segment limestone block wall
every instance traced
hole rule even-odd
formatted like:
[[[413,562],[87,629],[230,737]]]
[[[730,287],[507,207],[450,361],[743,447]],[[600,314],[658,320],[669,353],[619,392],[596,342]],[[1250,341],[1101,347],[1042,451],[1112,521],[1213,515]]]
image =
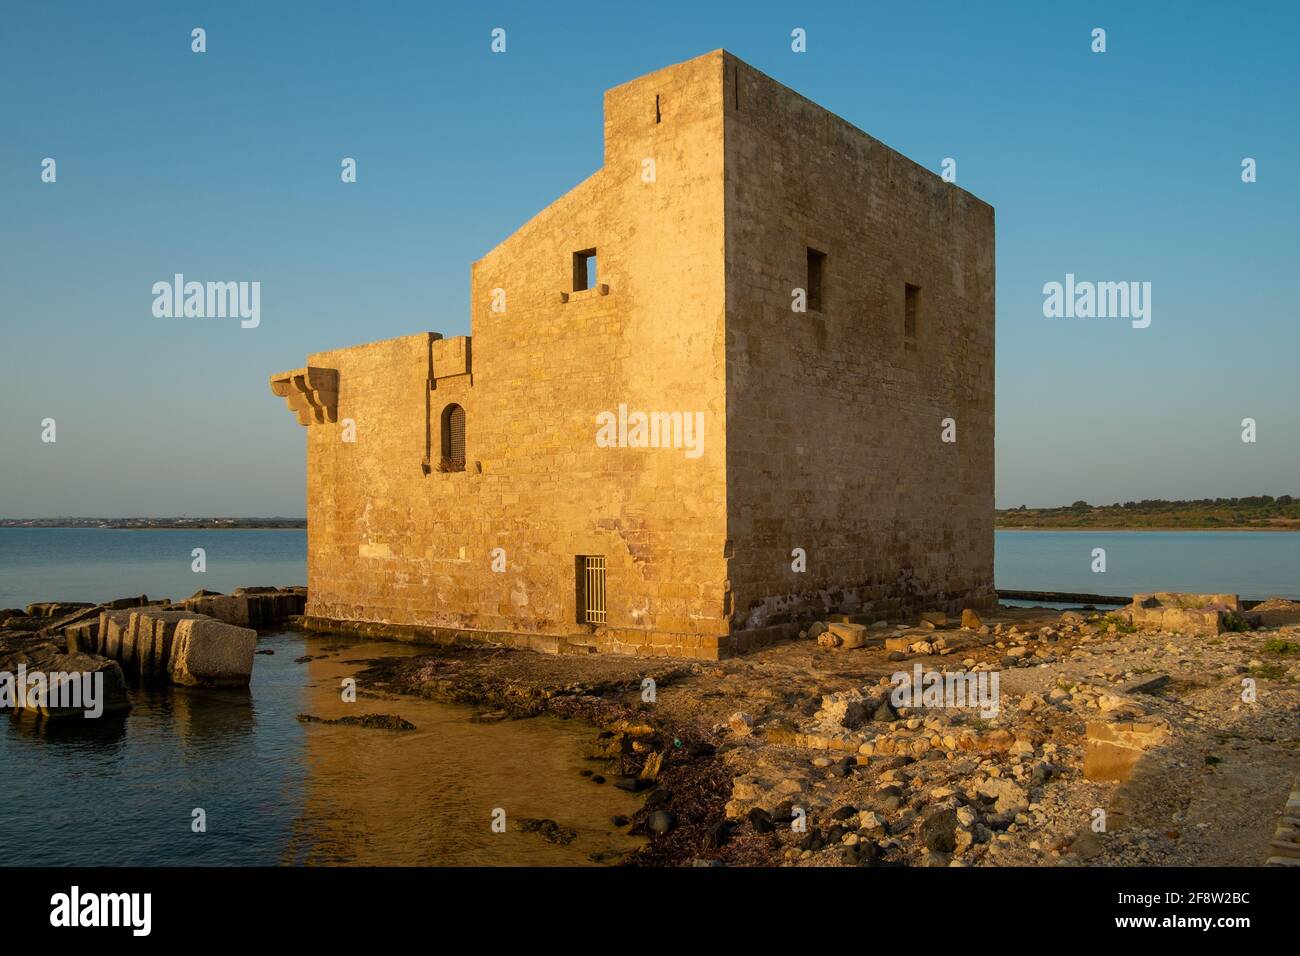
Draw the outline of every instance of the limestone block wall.
[[[714,656],[730,625],[726,613],[726,427],[724,317],[722,63],[721,53],[623,85],[605,94],[605,165],[473,265],[471,340],[445,340],[426,334],[311,355],[309,367],[337,370],[337,421],[314,422],[308,430],[309,615],[328,619],[474,631],[579,636],[606,650]],[[682,448],[598,447],[598,415],[627,411],[702,413],[705,437],[698,458]],[[606,556],[608,623],[594,631],[578,624],[575,558],[585,553]],[[437,471],[442,413],[453,402],[465,409],[465,471]],[[598,288],[574,292],[573,254],[595,248]],[[504,549],[504,572],[493,571],[493,550]],[[351,420],[356,442],[341,440]]]
[[[727,468],[728,530],[735,628],[759,627],[801,612],[906,604],[949,608],[986,603],[993,598],[994,224],[992,208],[735,58],[726,56]],[[821,308],[792,313],[792,289],[807,285],[808,248],[824,254]],[[920,287],[916,337],[905,335],[905,285]],[[956,421],[956,444],[941,443],[941,419]],[[807,572],[791,571],[791,549],[807,552]]]
[[[421,629],[542,646],[709,657],[783,636],[791,620],[818,613],[985,605],[993,600],[994,235],[993,209],[721,50],[607,91],[603,166],[475,263],[471,271],[471,336],[448,339],[431,332],[308,356],[307,367],[274,377],[272,385],[308,428],[309,618],[363,625],[369,632],[416,636]],[[597,440],[603,414],[632,423],[637,415],[675,415],[704,423],[698,454],[684,447],[603,447]],[[608,620],[598,628],[579,624],[576,558],[581,554],[605,557]],[[452,405],[464,411],[464,468],[442,462],[443,423]],[[792,289],[808,287],[809,250],[819,256],[820,298],[805,314],[791,311]],[[576,254],[594,254],[596,280],[582,289]],[[791,569],[793,548],[806,552],[806,572]],[[907,287],[915,288],[914,327],[907,324]],[[955,421],[956,442],[942,442],[943,419]]]

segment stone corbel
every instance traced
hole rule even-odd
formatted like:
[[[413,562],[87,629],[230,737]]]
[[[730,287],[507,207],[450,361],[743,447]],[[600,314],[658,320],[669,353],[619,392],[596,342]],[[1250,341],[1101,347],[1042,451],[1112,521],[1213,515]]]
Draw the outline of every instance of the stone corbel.
[[[273,394],[284,398],[289,409],[295,413],[300,424],[305,426],[314,423],[337,422],[338,370],[311,366],[270,376],[270,387]]]

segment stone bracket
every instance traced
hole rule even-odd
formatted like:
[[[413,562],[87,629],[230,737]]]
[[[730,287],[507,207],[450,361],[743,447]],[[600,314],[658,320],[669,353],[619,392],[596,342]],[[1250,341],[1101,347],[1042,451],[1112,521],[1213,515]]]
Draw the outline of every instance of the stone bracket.
[[[337,422],[338,372],[334,369],[307,366],[303,368],[270,376],[270,387],[273,394],[284,398],[289,409],[295,413],[300,424],[305,426],[314,423]]]

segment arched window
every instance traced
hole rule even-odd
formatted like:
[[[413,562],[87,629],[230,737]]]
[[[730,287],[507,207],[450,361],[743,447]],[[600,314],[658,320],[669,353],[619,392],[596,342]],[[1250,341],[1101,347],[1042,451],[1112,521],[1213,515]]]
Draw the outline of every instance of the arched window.
[[[458,404],[450,404],[442,411],[441,422],[441,461],[439,470],[445,472],[465,470],[466,461],[465,444],[465,410]]]

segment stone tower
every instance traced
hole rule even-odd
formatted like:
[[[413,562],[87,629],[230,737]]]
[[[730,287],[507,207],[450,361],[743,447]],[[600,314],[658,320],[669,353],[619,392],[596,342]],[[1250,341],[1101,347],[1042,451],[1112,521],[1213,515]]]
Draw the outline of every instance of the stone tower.
[[[871,619],[904,609],[982,607],[993,601],[994,228],[992,208],[723,51],[716,51],[606,91],[604,166],[472,265],[471,336],[447,339],[433,332],[311,355],[305,368],[272,376],[271,385],[307,427],[308,619],[319,626],[424,639],[484,638],[546,650],[642,653],[713,658],[788,636],[811,616],[835,612]]]

